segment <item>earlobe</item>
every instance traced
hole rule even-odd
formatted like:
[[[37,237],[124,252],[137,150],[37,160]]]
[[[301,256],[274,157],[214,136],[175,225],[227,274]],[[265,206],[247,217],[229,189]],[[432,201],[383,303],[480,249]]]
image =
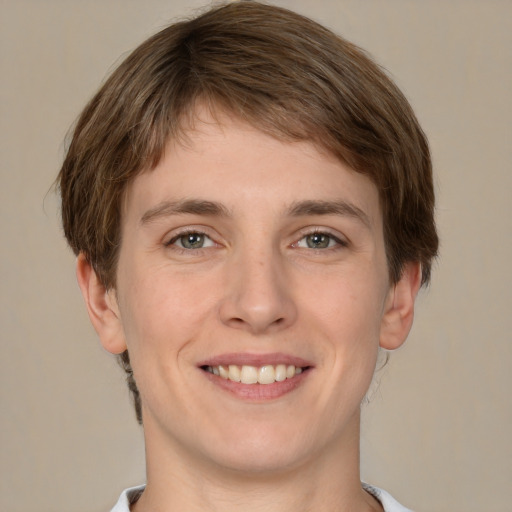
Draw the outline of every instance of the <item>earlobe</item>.
[[[92,266],[87,260],[84,254],[80,253],[77,259],[76,270],[77,280],[83,296],[91,322],[98,335],[103,346],[107,351],[116,354],[123,353],[126,349],[126,344],[118,306],[114,290],[107,290],[101,282]]]
[[[388,350],[394,350],[400,347],[405,341],[409,333],[412,326],[414,315],[414,308],[415,300],[421,284],[421,267],[419,263],[415,262],[405,264],[400,280],[390,289],[387,299],[384,313],[381,324],[380,343],[381,347]]]

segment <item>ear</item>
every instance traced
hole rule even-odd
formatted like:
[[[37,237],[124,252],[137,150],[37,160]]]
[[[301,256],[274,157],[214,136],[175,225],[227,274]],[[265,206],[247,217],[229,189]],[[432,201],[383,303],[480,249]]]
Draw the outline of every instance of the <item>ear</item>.
[[[77,259],[76,270],[77,280],[84,298],[91,322],[97,333],[104,348],[110,353],[117,354],[124,352],[126,349],[126,344],[114,288],[108,291],[99,279],[95,271],[82,252]]]
[[[380,345],[383,349],[393,350],[399,348],[405,341],[409,333],[413,323],[414,313],[414,305],[417,294],[421,285],[421,265],[416,262],[412,262],[405,265],[400,279],[389,291],[381,324]]]

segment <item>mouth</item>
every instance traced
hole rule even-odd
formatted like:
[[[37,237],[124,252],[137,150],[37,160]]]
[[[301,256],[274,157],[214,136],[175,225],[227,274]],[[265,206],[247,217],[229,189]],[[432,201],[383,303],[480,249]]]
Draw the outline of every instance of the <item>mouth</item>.
[[[230,364],[227,365],[204,365],[200,367],[203,371],[229,381],[249,385],[268,385],[292,379],[310,369],[310,366],[296,366],[292,364],[281,364],[273,365],[269,364],[260,366]]]
[[[215,356],[203,361],[197,366],[210,382],[240,399],[258,403],[282,397],[302,386],[314,368],[312,363],[302,358],[282,353],[264,354],[232,353]]]

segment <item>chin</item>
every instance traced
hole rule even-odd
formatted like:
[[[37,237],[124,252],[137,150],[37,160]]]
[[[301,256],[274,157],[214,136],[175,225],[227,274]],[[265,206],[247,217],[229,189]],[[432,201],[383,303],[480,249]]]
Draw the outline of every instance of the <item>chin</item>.
[[[249,475],[276,473],[290,470],[307,460],[309,451],[313,447],[308,447],[307,440],[296,431],[297,436],[284,429],[276,429],[275,425],[266,428],[261,426],[250,429],[245,429],[239,427],[225,436],[225,442],[218,442],[213,445],[217,448],[214,452],[210,451],[209,457],[220,466],[232,471]]]
[[[261,448],[255,449],[249,449],[246,445],[237,450],[236,448],[215,458],[218,465],[228,471],[236,473],[241,477],[244,475],[253,477],[259,475],[274,475],[287,472],[301,465],[301,462],[305,459],[304,455],[290,450],[281,451]]]

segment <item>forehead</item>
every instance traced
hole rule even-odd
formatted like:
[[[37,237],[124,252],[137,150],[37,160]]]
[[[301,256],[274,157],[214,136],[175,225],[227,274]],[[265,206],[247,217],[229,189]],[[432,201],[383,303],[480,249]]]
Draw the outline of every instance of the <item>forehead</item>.
[[[183,135],[168,142],[161,160],[155,168],[138,175],[128,187],[124,202],[123,217],[144,216],[147,211],[169,201],[181,201],[189,199],[204,199],[218,203],[234,215],[239,215],[253,208],[253,214],[268,206],[276,215],[300,201],[341,201],[349,202],[366,214],[372,223],[381,224],[378,192],[374,184],[365,176],[354,171],[332,154],[310,141],[291,142],[271,136],[243,121],[227,114],[217,112],[213,115],[205,109],[199,109],[190,123],[183,130]]]

